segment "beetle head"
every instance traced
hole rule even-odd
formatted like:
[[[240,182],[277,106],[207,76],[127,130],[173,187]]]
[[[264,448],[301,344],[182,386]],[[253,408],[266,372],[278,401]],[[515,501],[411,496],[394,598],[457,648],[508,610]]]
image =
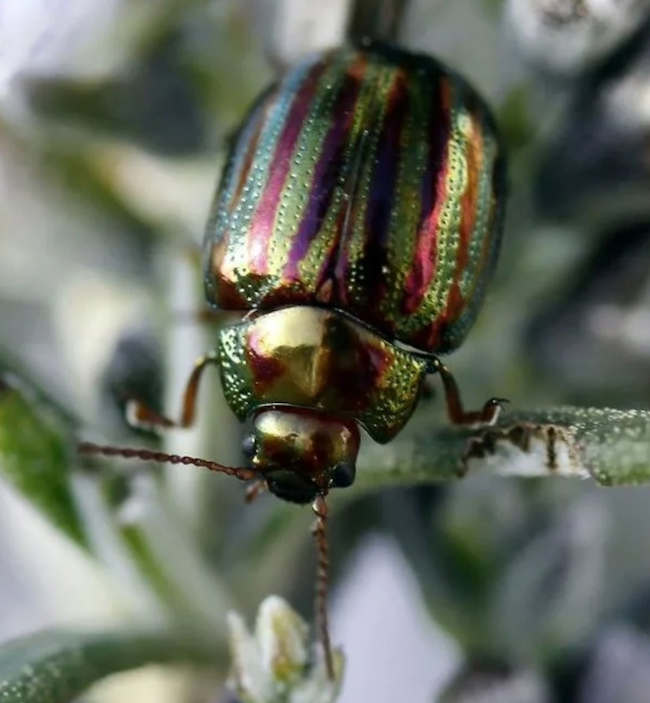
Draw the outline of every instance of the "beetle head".
[[[283,499],[298,503],[309,503],[318,495],[325,495],[331,487],[344,487],[352,484],[355,476],[355,464],[360,440],[358,428],[354,422],[332,418],[313,410],[293,408],[273,408],[260,410],[254,417],[252,432],[244,441],[243,450],[250,460],[250,466],[264,477],[271,492]]]

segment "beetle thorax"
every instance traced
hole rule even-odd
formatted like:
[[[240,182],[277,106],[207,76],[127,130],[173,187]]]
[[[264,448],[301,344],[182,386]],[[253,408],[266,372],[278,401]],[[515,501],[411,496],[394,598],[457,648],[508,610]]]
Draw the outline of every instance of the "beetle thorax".
[[[377,442],[386,442],[393,438],[404,425],[415,407],[426,368],[426,363],[358,322],[334,310],[305,306],[292,306],[262,314],[255,318],[222,330],[219,342],[222,382],[227,401],[235,413],[244,420],[263,407],[285,405],[311,409],[327,417],[336,417],[359,422]]]

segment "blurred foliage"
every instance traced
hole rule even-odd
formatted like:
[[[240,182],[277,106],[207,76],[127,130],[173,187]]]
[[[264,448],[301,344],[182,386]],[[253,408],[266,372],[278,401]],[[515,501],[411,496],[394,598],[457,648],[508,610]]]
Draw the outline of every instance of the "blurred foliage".
[[[214,654],[200,633],[156,631],[146,632],[103,632],[99,633],[59,631],[54,630],[38,633],[0,646],[0,697],[14,703],[57,703],[74,698],[97,680],[113,673],[150,663],[187,661],[206,666],[213,663]]]
[[[126,330],[118,340],[100,381],[100,390],[108,416],[114,415],[114,424],[120,424],[125,430],[128,426],[125,415],[126,403],[129,398],[137,398],[150,407],[161,407],[163,395],[163,376],[160,344],[154,335],[142,329],[134,331]]]
[[[86,540],[70,483],[70,473],[75,462],[72,430],[60,414],[43,398],[38,398],[34,392],[11,385],[11,375],[0,373],[0,473],[60,529],[82,546],[87,546]]]
[[[30,86],[32,108],[46,116],[78,122],[88,129],[113,135],[118,134],[147,148],[172,154],[193,153],[205,145],[205,127],[190,85],[178,68],[182,65],[179,37],[169,36],[156,41],[151,52],[139,57],[133,70],[125,77],[111,78],[104,82],[87,85],[74,83],[45,81],[35,82]]]
[[[521,670],[511,670],[506,666],[500,665],[496,662],[475,662],[470,664],[454,678],[440,698],[440,703],[489,703],[493,701],[515,701],[519,703],[545,703],[549,700],[548,693],[542,680],[531,671]]]

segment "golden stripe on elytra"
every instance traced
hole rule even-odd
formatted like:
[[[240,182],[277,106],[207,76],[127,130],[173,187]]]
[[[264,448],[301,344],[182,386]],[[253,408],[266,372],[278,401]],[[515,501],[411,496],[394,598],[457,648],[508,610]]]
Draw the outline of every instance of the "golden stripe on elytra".
[[[478,177],[476,206],[475,204],[476,219],[469,250],[468,264],[461,280],[461,288],[465,299],[469,299],[476,289],[480,275],[477,271],[481,264],[485,241],[489,232],[491,205],[491,177],[497,153],[497,146],[495,140],[489,136],[485,116],[481,114],[480,125],[482,162]]]
[[[483,166],[482,144],[480,131],[476,114],[468,110],[464,133],[466,144],[465,156],[466,170],[466,187],[459,201],[460,209],[459,236],[459,251],[454,272],[454,278],[463,296],[463,289],[462,285],[463,275],[470,264],[469,258],[472,239],[476,230],[476,213],[478,190],[478,181],[477,174]],[[466,236],[465,263],[459,270],[460,248],[462,244],[463,232],[466,217],[469,221],[468,224],[469,228]]]
[[[454,107],[454,126],[453,135],[449,142],[449,167],[447,182],[447,195],[445,205],[440,216],[440,229],[446,232],[438,241],[442,243],[431,299],[435,301],[432,308],[439,314],[445,309],[451,289],[450,285],[455,275],[456,262],[460,245],[460,229],[462,212],[461,205],[462,198],[468,185],[466,151],[467,142],[463,123],[467,116],[462,108]]]
[[[368,156],[364,161],[358,192],[355,196],[355,204],[358,206],[346,232],[347,256],[349,265],[348,274],[349,278],[348,287],[350,302],[364,304],[364,269],[356,265],[357,260],[363,261],[366,239],[366,216],[371,184],[373,180],[378,141],[381,135],[388,105],[388,97],[394,78],[394,69],[390,67],[379,66],[376,89],[370,96],[369,105],[366,109],[377,118],[369,125],[367,142]]]

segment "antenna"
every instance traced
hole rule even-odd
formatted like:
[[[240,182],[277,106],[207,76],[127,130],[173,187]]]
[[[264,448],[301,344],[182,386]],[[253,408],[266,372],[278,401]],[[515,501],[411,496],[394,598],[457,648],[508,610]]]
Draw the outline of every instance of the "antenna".
[[[83,442],[78,445],[78,453],[86,455],[96,454],[106,456],[116,456],[128,459],[134,459],[144,461],[152,461],[158,463],[165,463],[190,465],[233,476],[244,482],[258,477],[257,472],[250,468],[225,466],[215,462],[199,458],[184,456],[145,449],[139,449],[95,444],[87,442]]]
[[[316,521],[312,529],[316,544],[317,552],[317,570],[315,590],[315,612],[319,634],[324,653],[327,675],[330,680],[334,680],[334,670],[329,631],[327,608],[327,602],[329,575],[329,552],[327,534],[327,526],[328,508],[324,497],[320,495],[313,501],[312,508],[316,516]]]

